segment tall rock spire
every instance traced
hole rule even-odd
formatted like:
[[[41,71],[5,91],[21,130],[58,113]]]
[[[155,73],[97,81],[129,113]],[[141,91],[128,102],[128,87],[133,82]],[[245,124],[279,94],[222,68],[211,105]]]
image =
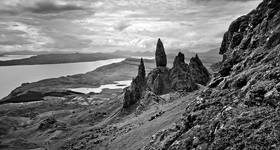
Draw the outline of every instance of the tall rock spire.
[[[146,74],[145,71],[145,66],[142,58],[141,58],[139,67],[138,68],[138,75],[141,79],[145,79]]]
[[[146,85],[146,80],[145,76],[146,76],[145,72],[145,68],[144,63],[142,57],[138,68],[138,73],[136,77],[136,78],[133,79],[130,87],[126,89],[125,90],[124,97],[123,108],[128,108],[133,105],[135,104],[141,99],[143,91],[145,91]]]
[[[158,40],[155,54],[156,62],[156,66],[159,67],[166,67],[167,63],[167,60],[163,44],[161,40],[159,38]]]

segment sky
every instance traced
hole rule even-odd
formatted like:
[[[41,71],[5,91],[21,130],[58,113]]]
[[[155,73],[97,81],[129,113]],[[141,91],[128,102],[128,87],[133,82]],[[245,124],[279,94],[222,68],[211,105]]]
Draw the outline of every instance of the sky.
[[[185,49],[196,52],[200,52],[219,47],[224,33],[232,21],[238,17],[248,13],[257,6],[262,0],[0,0],[0,52],[5,52],[26,50],[35,51],[88,52],[110,52],[118,50],[141,51],[150,51],[154,50],[158,38],[162,39],[166,49]]]

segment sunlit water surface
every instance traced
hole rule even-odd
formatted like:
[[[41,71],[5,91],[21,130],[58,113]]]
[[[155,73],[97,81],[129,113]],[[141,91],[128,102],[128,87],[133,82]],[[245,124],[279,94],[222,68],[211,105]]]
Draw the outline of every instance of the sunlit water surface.
[[[103,89],[124,89],[124,88],[129,86],[131,84],[131,80],[127,80],[123,81],[115,81],[115,83],[113,84],[109,84],[101,85],[100,87],[96,88],[75,88],[69,89],[72,91],[78,92],[86,94],[93,92],[96,93],[101,93]]]

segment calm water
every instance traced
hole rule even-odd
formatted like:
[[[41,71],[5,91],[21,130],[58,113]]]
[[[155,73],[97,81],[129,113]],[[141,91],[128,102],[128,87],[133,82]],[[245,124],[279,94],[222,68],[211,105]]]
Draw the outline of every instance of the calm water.
[[[83,93],[87,94],[91,92],[97,93],[101,93],[103,89],[124,89],[124,88],[129,86],[131,84],[131,80],[127,80],[123,81],[115,81],[115,83],[113,84],[109,84],[101,85],[100,87],[96,88],[75,88],[69,89],[72,91]]]
[[[23,83],[39,81],[40,80],[50,78],[54,78],[62,76],[72,75],[92,71],[99,67],[110,64],[120,62],[124,60],[124,58],[121,58],[117,59],[111,59],[92,62],[71,63],[59,64],[36,65],[32,65],[12,66],[4,66],[0,67],[0,98],[2,98],[6,96],[14,89],[19,86]]]

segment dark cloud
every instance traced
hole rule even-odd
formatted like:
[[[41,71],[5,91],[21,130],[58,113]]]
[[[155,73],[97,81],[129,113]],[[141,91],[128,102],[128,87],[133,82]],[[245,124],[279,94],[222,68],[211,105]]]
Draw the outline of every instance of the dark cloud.
[[[165,0],[156,1],[146,0],[48,0],[0,0],[0,49],[9,50],[9,51],[23,49],[37,50],[40,49],[55,50],[104,51],[112,51],[117,49],[150,50],[154,48],[155,39],[161,37],[164,41],[166,48],[186,48],[196,51],[202,51],[219,46],[224,33],[232,21],[239,16],[247,13],[258,5],[261,0],[177,0],[175,1]]]
[[[37,1],[33,6],[25,7],[25,10],[35,13],[55,13],[67,11],[79,10],[83,10],[84,8],[80,6],[78,6],[74,4],[58,4],[52,1]]]
[[[25,12],[29,12],[42,14],[57,13],[68,11],[82,10],[86,9],[82,6],[78,5],[75,3],[63,2],[65,3],[58,3],[57,1],[51,0],[41,0],[29,1],[27,2],[22,0],[20,1],[11,1],[8,3],[4,3],[0,1],[0,15],[6,15],[4,14],[13,15],[17,15]]]

